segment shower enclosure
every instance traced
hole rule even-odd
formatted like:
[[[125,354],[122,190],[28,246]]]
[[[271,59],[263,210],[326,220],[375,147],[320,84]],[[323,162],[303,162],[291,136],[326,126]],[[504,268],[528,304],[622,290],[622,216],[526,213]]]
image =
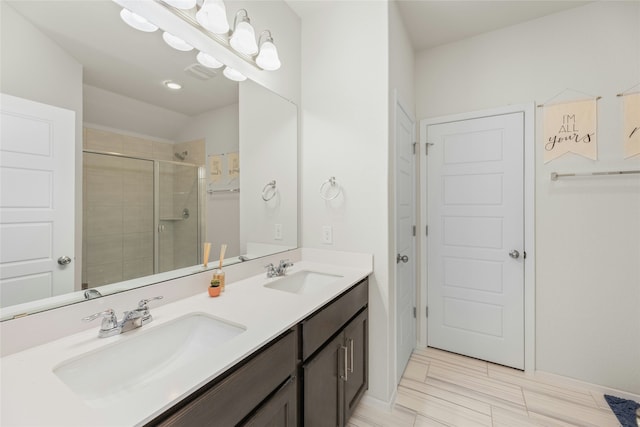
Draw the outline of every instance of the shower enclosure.
[[[203,231],[202,214],[203,172],[201,167],[188,163],[149,159],[114,153],[84,150],[83,163],[83,256],[82,282],[85,289],[200,264]]]

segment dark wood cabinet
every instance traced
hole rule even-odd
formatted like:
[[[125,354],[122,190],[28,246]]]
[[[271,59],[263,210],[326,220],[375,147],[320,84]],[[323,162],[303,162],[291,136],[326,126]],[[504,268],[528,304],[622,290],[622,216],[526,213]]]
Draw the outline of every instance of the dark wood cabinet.
[[[266,401],[280,386],[294,377],[297,365],[297,332],[291,331],[260,350],[239,367],[235,368],[221,380],[215,380],[147,425],[160,426],[234,426],[239,424]],[[296,410],[295,404],[290,408]],[[252,425],[259,426],[255,421]],[[294,412],[293,417],[298,417]]]
[[[344,417],[345,423],[349,420],[358,403],[368,386],[368,309],[365,309],[354,319],[349,324],[345,329],[344,333],[345,343],[349,355],[348,359],[347,374],[344,383]]]
[[[302,349],[305,356],[304,348],[315,350],[317,342],[316,335],[308,335],[320,332],[325,335],[329,331],[332,338],[317,346],[318,350],[306,359],[303,358],[303,387],[302,426],[307,427],[341,427],[345,425],[368,386],[368,284],[365,280],[343,296],[333,302],[302,324]],[[339,320],[336,328],[336,318],[347,318],[346,323]],[[333,324],[335,328],[331,331],[325,327],[328,324]],[[304,326],[322,324],[322,328]],[[308,340],[312,341],[314,345],[307,345]]]
[[[368,278],[360,282],[313,313],[293,328],[263,347],[231,369],[150,422],[146,426],[213,426],[292,427],[300,425],[306,427],[341,427],[345,425],[368,385]]]
[[[280,389],[259,408],[255,414],[242,424],[242,426],[249,427],[295,427],[297,424],[297,378],[291,377]]]

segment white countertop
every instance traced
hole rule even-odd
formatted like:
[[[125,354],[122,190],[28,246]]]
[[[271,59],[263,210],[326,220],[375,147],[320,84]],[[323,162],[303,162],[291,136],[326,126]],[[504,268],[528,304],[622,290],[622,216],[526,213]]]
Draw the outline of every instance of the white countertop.
[[[344,276],[323,287],[322,291],[314,294],[302,295],[267,288],[262,285],[277,279],[268,279],[262,274],[227,284],[225,292],[215,299],[207,294],[208,280],[203,280],[201,293],[151,310],[154,321],[138,329],[114,337],[98,339],[99,321],[93,328],[48,343],[6,356],[1,359],[1,412],[0,425],[5,426],[23,425],[38,426],[123,426],[144,424],[219,375],[288,329],[371,273],[371,264],[345,267],[344,262],[326,263],[331,258],[322,256],[313,261],[305,260],[297,262],[286,274],[307,270]],[[215,359],[199,366],[191,366],[182,371],[168,387],[147,386],[130,392],[125,399],[116,399],[106,407],[92,407],[65,385],[52,371],[62,363],[122,340],[135,339],[137,335],[189,313],[204,313],[247,327],[245,331],[220,346]],[[126,363],[125,359],[113,363]]]

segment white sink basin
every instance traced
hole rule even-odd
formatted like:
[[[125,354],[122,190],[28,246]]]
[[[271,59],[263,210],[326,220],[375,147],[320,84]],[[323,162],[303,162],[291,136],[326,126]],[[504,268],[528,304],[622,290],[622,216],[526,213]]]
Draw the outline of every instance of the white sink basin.
[[[117,342],[60,364],[53,371],[68,387],[92,407],[105,407],[124,399],[130,398],[138,391],[152,387],[165,386],[195,366],[206,366],[209,360],[215,357],[215,350],[223,344],[246,330],[244,326],[238,325],[200,313],[193,313],[156,327],[145,330],[145,326],[127,333]]]
[[[297,294],[312,294],[322,290],[322,287],[331,283],[343,277],[344,276],[308,271],[301,271],[278,279],[266,284],[265,287]]]

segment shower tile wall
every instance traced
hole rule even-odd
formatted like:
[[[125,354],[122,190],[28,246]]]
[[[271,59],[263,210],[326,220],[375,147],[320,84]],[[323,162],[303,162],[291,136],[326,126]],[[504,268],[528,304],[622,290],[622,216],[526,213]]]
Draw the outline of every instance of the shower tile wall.
[[[83,283],[93,287],[147,275],[153,274],[153,242],[154,234],[153,211],[153,162],[91,154],[84,154],[83,181]],[[130,155],[169,160],[173,158],[173,144],[147,140],[106,131],[84,128],[84,148],[103,151],[117,152]]]
[[[84,155],[83,213],[83,282],[93,287],[147,275],[153,274],[153,244],[154,240],[153,205],[153,162],[91,154]],[[166,227],[159,235],[159,262],[161,272],[198,263],[197,226],[198,193],[197,188],[196,169],[168,163],[160,163],[160,217],[166,220],[160,222]],[[190,151],[185,162],[204,164],[204,140],[173,145],[169,143],[148,140],[107,131],[84,128],[84,148],[95,150],[114,152],[160,160],[177,161],[173,152]],[[186,207],[191,212],[189,219],[182,219],[182,210]]]

